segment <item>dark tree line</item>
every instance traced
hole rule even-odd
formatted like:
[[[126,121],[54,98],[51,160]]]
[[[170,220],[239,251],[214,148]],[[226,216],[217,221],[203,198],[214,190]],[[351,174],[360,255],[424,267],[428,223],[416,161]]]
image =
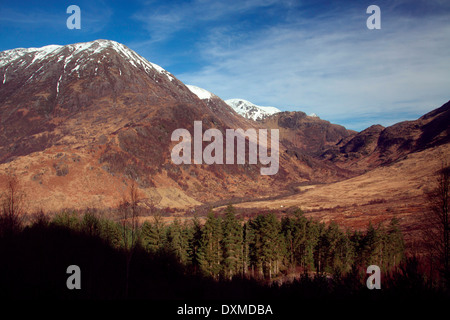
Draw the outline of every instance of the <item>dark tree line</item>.
[[[81,214],[74,212],[63,212],[54,216],[50,223],[101,238],[114,247],[123,249],[127,256],[126,267],[127,280],[134,249],[138,245],[150,253],[168,253],[176,257],[180,263],[196,272],[218,279],[231,279],[235,277],[271,278],[294,271],[308,273],[341,275],[349,272],[356,266],[364,268],[372,264],[380,266],[383,271],[389,271],[399,265],[403,258],[404,252],[403,237],[394,218],[388,226],[369,226],[365,232],[344,232],[333,222],[327,226],[311,219],[307,219],[299,209],[281,219],[277,218],[274,213],[260,214],[246,221],[239,220],[232,204],[227,207],[223,216],[219,216],[210,211],[203,224],[195,217],[182,223],[176,218],[171,224],[165,224],[157,211],[151,219],[139,226],[138,219],[140,214],[139,199],[136,186],[132,185],[128,197],[124,197],[118,208],[119,218],[115,221],[102,218],[93,210],[88,210]],[[7,192],[3,194],[0,221],[0,235],[5,236],[18,232],[22,223],[24,197],[20,190],[16,179],[10,179],[7,186]],[[45,215],[41,214],[38,219],[44,219]]]
[[[274,213],[261,214],[245,222],[237,218],[234,207],[230,204],[222,217],[210,211],[204,224],[196,217],[183,223],[176,217],[171,223],[164,223],[161,216],[156,212],[151,219],[136,228],[136,223],[124,223],[122,219],[115,221],[101,217],[91,210],[81,214],[74,212],[62,212],[52,218],[51,223],[101,238],[114,247],[123,249],[129,258],[130,244],[136,238],[134,246],[139,246],[151,254],[171,254],[183,265],[196,273],[200,273],[218,279],[231,279],[235,277],[271,278],[291,272],[340,276],[346,274],[356,267],[362,269],[373,264],[378,265],[385,272],[394,270],[404,260],[404,247],[403,238],[396,219],[392,220],[387,226],[379,225],[375,228],[371,223],[365,232],[353,231],[343,231],[333,222],[327,226],[312,219],[307,219],[299,209],[288,216],[278,219]]]
[[[170,223],[165,223],[157,210],[151,218],[142,224],[138,224],[140,211],[138,195],[131,189],[129,197],[124,199],[116,212],[120,213],[114,221],[95,210],[65,211],[52,216],[41,213],[27,216],[28,221],[23,221],[24,199],[16,180],[12,178],[1,196],[0,219],[0,255],[2,259],[0,283],[3,288],[9,288],[3,294],[21,295],[20,286],[30,284],[31,290],[47,286],[48,295],[54,295],[54,283],[65,284],[64,273],[55,275],[74,261],[80,261],[83,270],[87,269],[94,275],[83,279],[91,289],[83,292],[84,296],[125,297],[148,296],[148,287],[168,288],[165,297],[170,297],[180,289],[177,280],[188,285],[180,295],[191,294],[187,287],[195,288],[197,297],[212,295],[218,279],[222,290],[228,286],[231,297],[244,288],[254,290],[252,294],[262,293],[259,278],[269,279],[292,273],[299,275],[291,284],[286,283],[281,287],[265,288],[275,296],[306,295],[316,292],[318,296],[332,294],[339,296],[346,294],[357,295],[364,291],[364,270],[370,265],[376,264],[383,270],[385,297],[389,294],[423,292],[431,297],[439,296],[441,287],[434,287],[421,272],[418,259],[405,259],[403,238],[395,218],[387,225],[369,225],[365,231],[343,231],[333,222],[328,225],[307,219],[299,208],[280,219],[273,213],[262,213],[244,221],[238,218],[233,206],[229,205],[222,216],[210,211],[204,222],[195,217],[183,222],[176,218]],[[435,236],[437,263],[445,281],[448,274],[448,169],[442,172],[436,188],[430,194],[431,209],[437,221],[429,233]],[[116,283],[108,283],[109,279],[122,279]]]
[[[164,223],[157,213],[149,222],[145,222],[133,231],[135,224],[102,217],[101,213],[94,210],[79,212],[62,212],[50,217],[42,213],[31,215],[31,220],[9,232],[0,233],[0,298],[132,298],[175,299],[179,298],[224,299],[273,298],[280,299],[309,298],[389,298],[416,296],[432,298],[446,297],[428,285],[418,267],[417,260],[403,259],[402,238],[394,219],[388,226],[369,227],[365,232],[343,232],[335,224],[325,225],[304,217],[300,211],[279,220],[274,214],[261,214],[245,222],[238,219],[231,205],[223,216],[216,216],[211,212],[203,224],[196,218],[182,223],[176,219],[171,223]],[[377,294],[365,287],[365,268],[370,264],[379,264],[385,271],[383,275],[383,289]],[[66,267],[72,264],[79,265],[82,271],[82,291],[71,291],[66,288]],[[294,270],[302,274],[290,282],[266,284],[257,278],[263,277],[271,278]],[[132,237],[137,238],[130,259],[130,245]]]
[[[215,278],[231,279],[235,276],[270,278],[294,270],[324,274],[343,274],[349,272],[355,264],[364,268],[374,263],[386,271],[391,270],[400,264],[404,255],[403,237],[394,218],[387,227],[380,225],[376,227],[369,225],[366,232],[343,232],[334,222],[328,226],[305,217],[300,210],[280,220],[272,213],[259,215],[245,222],[237,219],[235,209],[230,205],[223,216],[216,216],[211,210],[203,226],[197,218],[183,224],[176,218],[171,224],[165,225],[160,216],[155,215],[152,221],[148,221],[143,224],[140,233],[142,246],[151,252],[170,252],[177,256],[180,262]]]

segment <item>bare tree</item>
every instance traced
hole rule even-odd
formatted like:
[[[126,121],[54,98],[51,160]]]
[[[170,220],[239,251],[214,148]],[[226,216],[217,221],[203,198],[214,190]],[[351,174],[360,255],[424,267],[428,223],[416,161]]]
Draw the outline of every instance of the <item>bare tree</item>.
[[[426,233],[426,238],[429,252],[432,262],[438,262],[440,270],[448,287],[450,284],[450,235],[449,212],[449,200],[450,178],[450,168],[444,160],[441,168],[438,172],[435,186],[431,191],[427,193],[427,197],[430,213],[428,227]]]
[[[6,236],[11,235],[17,232],[21,229],[23,220],[25,216],[25,194],[22,190],[19,183],[18,179],[14,176],[7,176],[4,187],[6,187],[6,191],[2,193],[0,197],[1,201],[0,216],[0,235]]]

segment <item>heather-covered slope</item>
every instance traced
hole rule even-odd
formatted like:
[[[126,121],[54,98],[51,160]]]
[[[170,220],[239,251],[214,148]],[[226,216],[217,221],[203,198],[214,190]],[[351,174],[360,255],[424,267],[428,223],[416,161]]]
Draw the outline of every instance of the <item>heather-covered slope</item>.
[[[0,124],[0,175],[14,174],[21,180],[29,197],[32,209],[56,210],[66,207],[115,207],[124,191],[132,180],[138,183],[143,204],[185,208],[204,202],[237,197],[251,197],[282,192],[291,185],[315,180],[332,181],[343,178],[326,166],[315,167],[303,159],[293,156],[284,145],[280,145],[280,162],[278,174],[271,176],[260,175],[261,162],[255,165],[175,165],[171,160],[171,151],[175,143],[171,141],[171,132],[182,127],[193,134],[194,121],[202,121],[203,132],[209,128],[218,128],[223,134],[227,128],[236,129],[263,128],[260,124],[241,117],[219,98],[201,99],[170,73],[143,58],[122,44],[107,40],[97,40],[92,42],[60,46],[53,45],[41,48],[15,49],[0,53]]]

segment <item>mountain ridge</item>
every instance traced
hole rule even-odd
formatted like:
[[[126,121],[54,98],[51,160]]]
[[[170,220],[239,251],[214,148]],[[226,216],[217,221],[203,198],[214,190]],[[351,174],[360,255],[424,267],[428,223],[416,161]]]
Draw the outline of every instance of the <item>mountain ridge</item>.
[[[405,157],[409,154],[446,144],[450,142],[450,100],[440,107],[433,110],[415,120],[405,121],[399,122],[390,126],[386,127],[379,125],[374,125],[354,135],[325,151],[320,157],[331,161],[344,168],[366,171],[381,165],[387,165]]]

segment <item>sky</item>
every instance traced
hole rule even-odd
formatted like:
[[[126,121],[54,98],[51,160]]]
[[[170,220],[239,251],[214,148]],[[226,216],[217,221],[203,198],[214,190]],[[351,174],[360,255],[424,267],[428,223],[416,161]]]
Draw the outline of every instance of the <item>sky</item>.
[[[115,40],[126,45],[148,60],[161,66],[186,84],[196,85],[210,91],[223,99],[241,98],[263,106],[274,106],[283,111],[299,111],[316,114],[323,119],[360,131],[373,124],[389,125],[406,120],[413,120],[450,100],[450,0],[354,0],[315,1],[311,0],[268,0],[114,1],[45,1],[1,0],[0,5],[0,51],[21,47],[39,47],[51,44],[61,45],[103,39]],[[81,10],[81,29],[67,29],[66,22],[70,15],[66,11],[69,5],[78,5]],[[380,7],[380,29],[368,29],[366,22],[372,13],[365,12],[371,4]]]

